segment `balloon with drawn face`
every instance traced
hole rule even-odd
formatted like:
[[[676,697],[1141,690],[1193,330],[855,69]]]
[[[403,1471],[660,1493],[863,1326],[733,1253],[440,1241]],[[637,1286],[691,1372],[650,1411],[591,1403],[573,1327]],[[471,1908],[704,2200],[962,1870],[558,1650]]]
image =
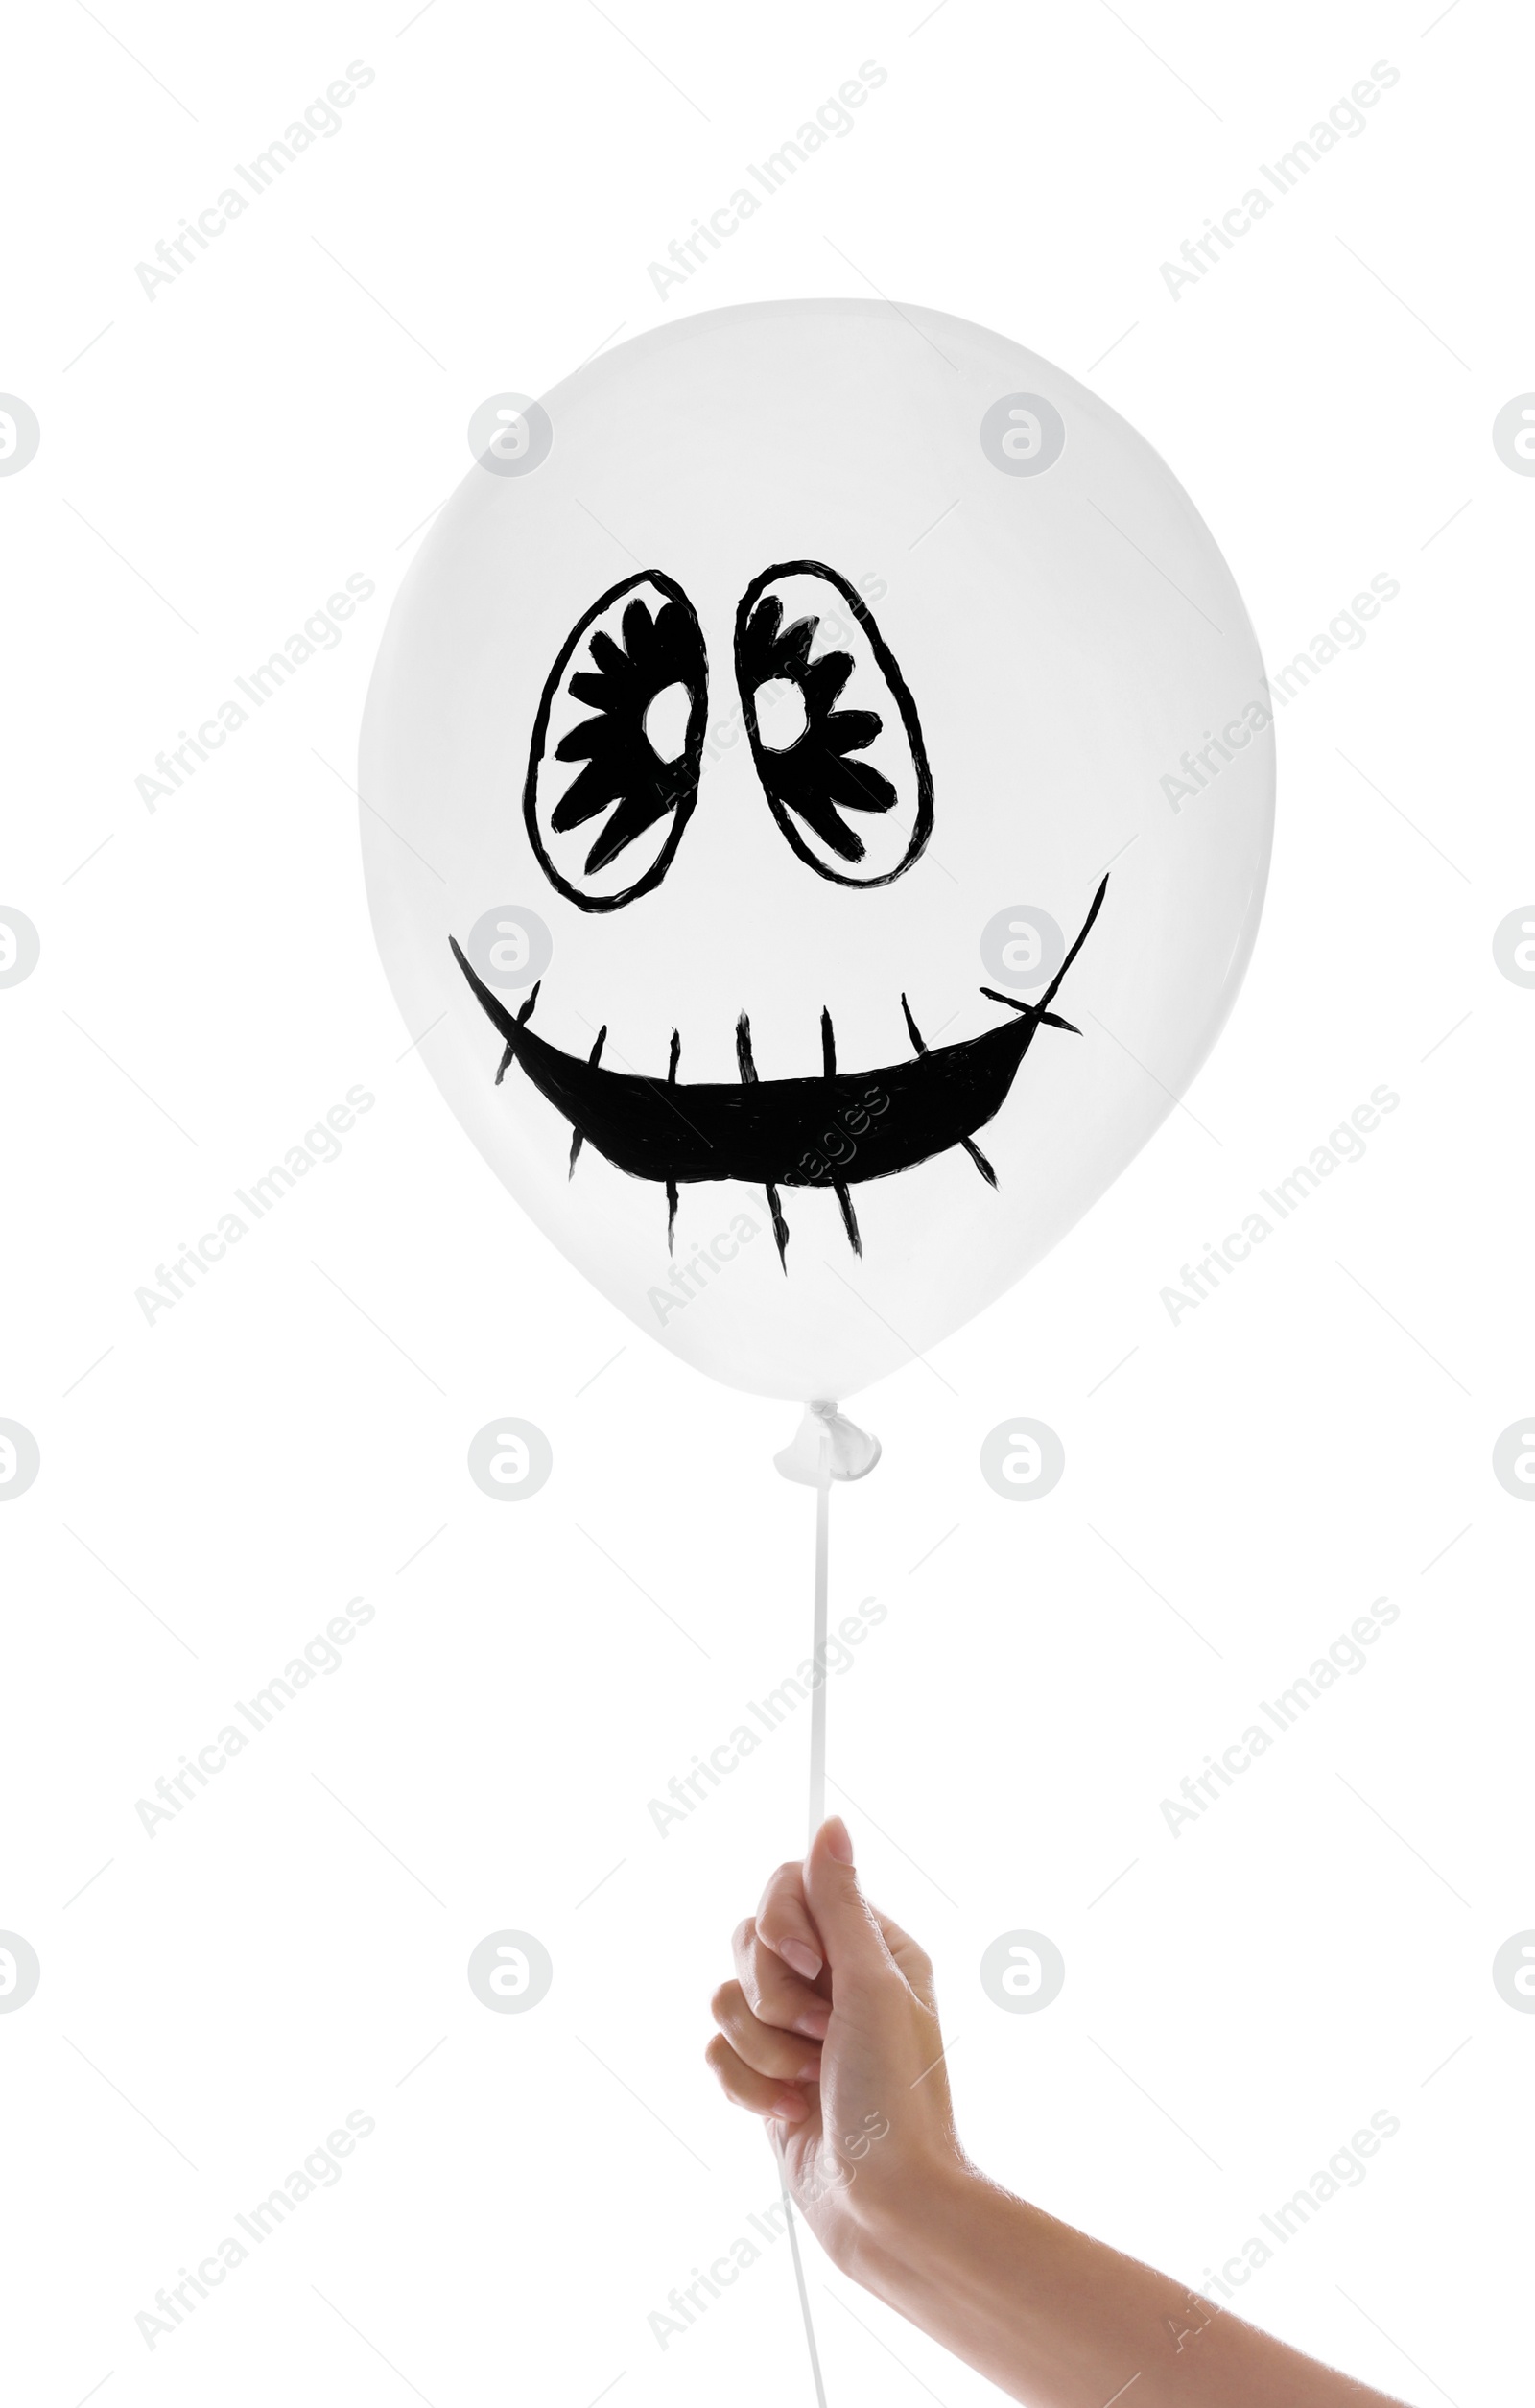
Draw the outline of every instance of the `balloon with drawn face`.
[[[419,1051],[475,1142],[526,1210],[607,1296],[675,1353],[731,1384],[796,1398],[842,1398],[928,1349],[1014,1282],[1086,1210],[1171,1109],[1217,1035],[1252,950],[1272,836],[1273,755],[1267,684],[1244,609],[1211,536],[1157,455],[1096,398],[1037,357],[961,320],[870,302],[754,304],[679,322],[598,359],[545,399],[537,441],[474,465],[425,542],[390,620],[366,707],[360,781],[368,893],[385,965]]]

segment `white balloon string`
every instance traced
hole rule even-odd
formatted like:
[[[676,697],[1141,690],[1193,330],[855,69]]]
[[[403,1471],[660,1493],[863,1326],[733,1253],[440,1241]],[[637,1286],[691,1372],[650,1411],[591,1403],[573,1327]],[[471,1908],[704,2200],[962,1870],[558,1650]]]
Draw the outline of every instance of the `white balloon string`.
[[[828,1614],[829,1506],[831,1487],[831,1446],[829,1433],[823,1427],[818,1445],[813,1654],[813,1673],[809,1792],[809,1838],[811,1842],[825,1818],[826,1780],[826,1645]],[[826,2408],[826,2398],[788,2178],[782,2126],[773,2127],[779,2163],[781,2190],[817,2408]]]
[[[813,1673],[809,1790],[809,1846],[826,1816],[826,1710],[827,1690],[826,1655],[828,1609],[829,1511],[831,1481],[829,1432],[822,1428],[818,1449],[813,1654]]]
[[[799,2248],[794,2215],[788,2185],[782,2128],[775,2125],[775,2144],[779,2158],[781,2192],[786,2214],[786,2222],[814,2383],[817,2408],[827,2408],[826,2399],[806,2281]]]

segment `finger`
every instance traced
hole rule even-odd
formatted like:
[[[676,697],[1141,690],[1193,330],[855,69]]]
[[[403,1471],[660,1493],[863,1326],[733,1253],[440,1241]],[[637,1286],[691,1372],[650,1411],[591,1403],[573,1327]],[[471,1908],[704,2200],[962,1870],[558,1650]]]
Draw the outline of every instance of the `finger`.
[[[707,2045],[705,2057],[727,2097],[734,2103],[765,2118],[794,2122],[805,2119],[811,2110],[801,2092],[762,2075],[744,2063],[724,2036],[717,2033]]]
[[[804,1866],[806,1897],[817,1929],[824,1941],[834,1978],[844,1975],[855,1981],[889,1979],[895,1964],[876,1918],[863,1896],[853,1862],[852,1841],[840,1817],[833,1816],[823,1823],[814,1839]]]
[[[807,1983],[815,1983],[823,1967],[825,1951],[806,1900],[803,1865],[796,1861],[781,1864],[766,1886],[756,1919],[759,1938]]]
[[[839,1817],[823,1826],[826,1849],[853,1884],[856,1895],[883,1943],[887,1955],[922,2004],[936,2015],[936,2000],[932,1963],[924,1948],[892,1919],[864,1898],[851,1860],[851,1843]],[[855,1920],[852,1927],[860,1947],[863,1941],[862,1926]],[[847,1847],[848,1860],[843,1867],[836,1851]],[[834,1851],[832,1834],[834,1828],[838,1836]],[[822,1868],[817,1866],[817,1880],[822,1877]]]
[[[788,1968],[784,1961],[760,1941],[755,1918],[748,1918],[733,1934],[733,1950],[737,1973],[748,2005],[763,2023],[815,2039],[824,2037],[830,2021],[830,2005]]]
[[[877,1908],[870,1908],[881,1934],[891,1956],[916,1996],[933,2012],[937,2012],[933,1966],[925,1950],[890,1918]]]
[[[738,2055],[752,2069],[775,2082],[820,2079],[820,2050],[818,2044],[761,2021],[749,2007],[740,1982],[732,1981],[720,1985],[710,2004],[717,2024]]]

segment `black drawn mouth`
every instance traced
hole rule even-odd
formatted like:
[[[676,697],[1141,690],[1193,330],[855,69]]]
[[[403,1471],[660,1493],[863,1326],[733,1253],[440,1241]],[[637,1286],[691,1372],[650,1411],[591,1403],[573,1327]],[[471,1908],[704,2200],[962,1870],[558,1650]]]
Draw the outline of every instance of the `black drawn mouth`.
[[[495,1077],[498,1086],[513,1061],[572,1126],[571,1175],[585,1143],[626,1174],[665,1186],[670,1249],[681,1185],[731,1179],[765,1188],[784,1268],[790,1234],[778,1192],[796,1187],[831,1189],[855,1253],[863,1252],[850,1191],[855,1184],[897,1174],[957,1145],[993,1188],[997,1176],[974,1138],[998,1114],[1039,1027],[1081,1033],[1050,1007],[1099,914],[1109,881],[1105,874],[1080,931],[1040,1001],[1028,1004],[985,986],[980,992],[1009,1008],[1012,1019],[974,1038],[929,1050],[902,995],[901,1003],[914,1054],[905,1061],[854,1073],[838,1071],[832,1017],[822,1009],[822,1074],[763,1081],[757,1074],[746,1013],[737,1021],[737,1083],[679,1083],[680,1035],[673,1030],[665,1080],[602,1067],[605,1026],[585,1061],[544,1041],[529,1026],[540,992],[536,984],[513,1017],[476,973],[454,938],[451,951],[505,1048]]]

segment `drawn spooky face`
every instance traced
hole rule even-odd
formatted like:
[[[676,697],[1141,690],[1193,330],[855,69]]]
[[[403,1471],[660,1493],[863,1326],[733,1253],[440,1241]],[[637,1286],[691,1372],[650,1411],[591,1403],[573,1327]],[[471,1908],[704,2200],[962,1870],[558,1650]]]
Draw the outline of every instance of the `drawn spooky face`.
[[[575,1263],[645,1330],[721,1380],[785,1396],[844,1396],[928,1348],[1007,1287],[1083,1213],[1175,1102],[1213,1040],[1245,964],[1261,900],[1271,823],[1272,762],[1261,663],[1231,578],[1185,494],[1123,421],[1048,364],[985,331],[919,311],[836,302],[769,304],[684,320],[600,357],[545,400],[550,437],[526,475],[473,468],[428,535],[389,624],[367,706],[359,780],[370,903],[381,951],[419,1054],[504,1183]],[[1038,468],[1026,437],[1051,413],[1065,434]],[[510,969],[486,930],[517,936]]]
[[[665,1187],[668,1250],[673,1250],[680,1185],[731,1179],[764,1189],[781,1263],[788,1268],[789,1229],[779,1192],[785,1186],[831,1189],[853,1252],[863,1253],[851,1187],[906,1170],[956,1145],[994,1189],[997,1174],[974,1137],[1001,1107],[1038,1028],[1075,1029],[1050,1008],[1104,900],[1106,875],[1066,958],[1036,1003],[980,989],[1017,1017],[972,1038],[931,1051],[902,993],[910,1058],[857,1071],[838,1068],[833,1013],[821,1007],[819,1074],[760,1078],[745,1009],[736,1019],[737,1079],[732,1083],[681,1081],[682,1034],[673,1029],[665,1081],[602,1065],[605,1025],[583,1061],[546,1042],[530,1028],[539,984],[513,1017],[453,941],[454,956],[505,1047],[496,1080],[514,1063],[571,1124],[570,1176],[587,1142],[620,1170]],[[766,568],[740,598],[732,649],[741,714],[766,800],[784,838],[808,870],[851,889],[881,886],[900,876],[921,856],[933,827],[933,783],[916,707],[870,610],[845,577],[808,559]],[[700,621],[679,585],[656,571],[626,578],[591,604],[560,649],[539,702],[523,797],[528,838],[552,886],[584,912],[613,911],[654,889],[670,869],[698,799],[708,699],[708,662]],[[848,698],[857,660],[872,692],[862,707]]]

